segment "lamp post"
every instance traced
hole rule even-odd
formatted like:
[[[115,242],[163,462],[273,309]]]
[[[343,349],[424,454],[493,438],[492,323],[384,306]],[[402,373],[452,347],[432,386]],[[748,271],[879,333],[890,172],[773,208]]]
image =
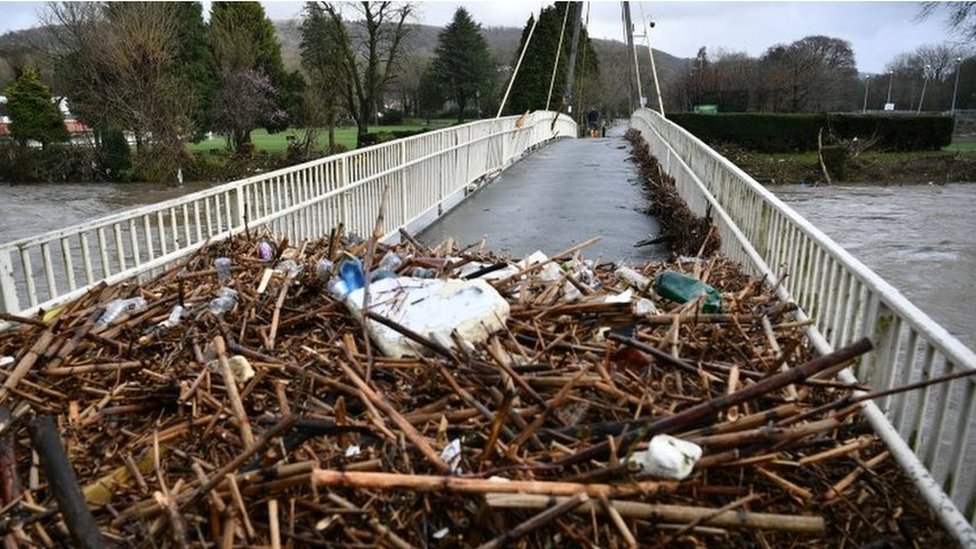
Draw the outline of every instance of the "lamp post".
[[[893,78],[893,71],[888,70],[889,78],[889,84],[887,93],[885,109],[887,110],[887,105],[891,103],[891,97]]]
[[[866,113],[867,102],[868,98],[868,93],[870,82],[870,75],[866,75],[864,99],[862,109],[862,113]]]
[[[918,106],[917,109],[917,113],[921,112],[925,94],[927,83],[927,79],[930,66],[929,64],[926,64],[923,69],[923,88],[922,88]]]
[[[956,107],[956,99],[958,88],[959,81],[961,70],[961,63],[962,59],[960,56],[956,58],[957,65],[955,78],[955,82],[953,92],[951,106],[951,114],[954,115]]]

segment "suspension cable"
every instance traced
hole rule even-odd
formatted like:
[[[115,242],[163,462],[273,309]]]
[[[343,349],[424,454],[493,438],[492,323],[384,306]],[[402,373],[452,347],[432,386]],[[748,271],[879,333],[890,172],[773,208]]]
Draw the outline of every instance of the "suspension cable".
[[[664,118],[665,114],[659,81],[652,48],[650,36],[650,28],[647,22],[647,18],[644,12],[643,3],[639,3],[643,23],[645,32],[645,39],[650,59],[654,83],[659,105],[660,115]]]
[[[585,113],[584,105],[586,104],[585,100],[585,92],[587,91],[583,85],[583,79],[586,72],[587,45],[589,37],[588,30],[591,1],[586,2],[586,10],[584,18],[584,27],[587,31],[586,41],[581,40],[582,52],[580,65],[581,69],[576,76],[576,81],[573,85],[581,91],[576,99],[580,108],[576,112],[578,123],[582,123]]]
[[[568,4],[564,14],[564,19],[562,25],[558,45],[553,67],[547,98],[545,105],[546,105],[545,109],[549,110],[556,75],[561,55],[561,50],[567,21],[570,9]]]
[[[539,16],[534,18],[529,33],[511,77],[504,96],[495,118],[500,118],[506,103],[522,62],[526,53],[539,20],[541,17],[542,8],[540,8]]]

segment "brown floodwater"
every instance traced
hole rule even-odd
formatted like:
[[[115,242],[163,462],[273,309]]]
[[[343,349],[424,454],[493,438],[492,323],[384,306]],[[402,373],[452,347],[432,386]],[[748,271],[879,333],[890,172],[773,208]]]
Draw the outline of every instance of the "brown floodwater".
[[[976,314],[973,309],[976,293],[976,184],[962,183],[943,186],[916,185],[906,186],[886,186],[874,185],[810,187],[800,186],[771,187],[774,193],[901,292],[906,297],[969,347],[976,350]]]

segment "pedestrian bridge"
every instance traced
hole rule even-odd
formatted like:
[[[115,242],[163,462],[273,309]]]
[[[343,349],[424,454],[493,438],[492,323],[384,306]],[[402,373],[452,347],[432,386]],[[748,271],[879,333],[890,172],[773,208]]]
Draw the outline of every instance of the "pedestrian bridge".
[[[602,233],[612,247],[592,250],[606,259],[649,259],[656,250],[633,251],[632,243],[656,232],[655,223],[634,210],[636,191],[620,137],[572,141],[578,131],[571,118],[542,110],[526,115],[479,121],[325,158],[227,184],[170,201],[115,214],[91,222],[0,246],[0,307],[11,314],[30,315],[78,297],[94,285],[157,274],[207,244],[261,226],[294,241],[324,236],[339,223],[360,235],[372,234],[377,214],[383,204],[385,238],[396,239],[401,228],[415,233],[443,216],[444,223],[429,230],[433,238],[451,231],[468,243],[486,232],[490,242],[515,253],[538,248],[551,251]],[[708,211],[721,238],[722,251],[752,274],[774,283],[781,298],[799,303],[801,319],[810,318],[809,339],[822,354],[868,336],[876,349],[840,376],[848,381],[859,380],[878,390],[976,367],[976,356],[896,290],[725,158],[654,111],[643,109],[632,114],[630,126],[640,131],[664,170],[674,178],[681,196],[698,216]],[[946,526],[964,546],[976,546],[976,479],[970,465],[975,458],[976,384],[966,378],[866,403],[863,413]],[[462,203],[472,193],[479,193],[479,202]]]

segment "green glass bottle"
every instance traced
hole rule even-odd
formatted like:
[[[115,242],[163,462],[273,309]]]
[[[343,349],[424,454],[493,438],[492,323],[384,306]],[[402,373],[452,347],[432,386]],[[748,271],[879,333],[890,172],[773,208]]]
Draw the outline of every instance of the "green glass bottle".
[[[702,313],[722,313],[722,302],[719,292],[714,288],[692,277],[675,271],[668,270],[655,276],[655,292],[660,296],[678,303],[685,303],[696,299],[704,292],[706,296],[701,308]]]

